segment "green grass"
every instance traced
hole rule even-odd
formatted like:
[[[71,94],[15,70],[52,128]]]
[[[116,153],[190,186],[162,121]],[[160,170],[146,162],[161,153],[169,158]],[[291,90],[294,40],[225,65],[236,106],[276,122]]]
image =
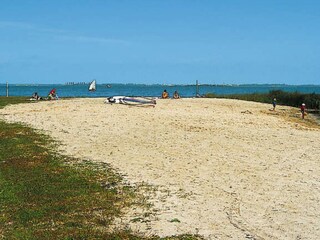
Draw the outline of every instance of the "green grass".
[[[18,124],[10,124],[0,120],[0,239],[7,239],[143,239],[161,239],[157,236],[145,237],[139,236],[129,230],[110,231],[108,228],[116,217],[121,215],[122,209],[138,203],[139,197],[136,193],[136,189],[124,185],[120,176],[105,164],[95,164],[88,161],[79,160],[57,154],[55,150],[55,144],[50,137],[38,133],[28,127]],[[16,97],[10,98],[0,97],[0,109],[8,104],[14,104],[26,102],[25,98]],[[200,239],[200,236],[186,235],[169,237],[164,239],[183,239],[187,240]]]
[[[6,97],[0,96],[0,108],[2,108],[7,105],[10,104],[25,103],[30,102],[29,100],[28,102],[26,97]]]
[[[261,93],[241,94],[219,95],[213,93],[209,93],[204,96],[211,98],[222,98],[237,99],[242,100],[259,102],[272,104],[273,99],[276,98],[277,100],[277,104],[290,106],[295,107],[300,107],[302,103],[306,104],[307,108],[312,109],[320,109],[320,94],[310,93],[312,94],[307,94],[296,92],[285,92],[281,90],[275,90],[268,93]]]

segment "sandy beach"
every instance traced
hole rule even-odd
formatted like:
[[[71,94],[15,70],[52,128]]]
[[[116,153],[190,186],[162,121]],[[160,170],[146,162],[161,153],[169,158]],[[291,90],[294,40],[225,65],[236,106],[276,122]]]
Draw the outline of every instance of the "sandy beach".
[[[103,98],[83,98],[68,100],[32,102],[25,104],[7,106],[0,110],[0,118],[10,122],[22,122],[51,136],[60,143],[59,151],[64,154],[97,162],[106,162],[123,175],[130,184],[146,183],[154,187],[152,194],[148,192],[149,202],[153,204],[151,215],[146,214],[142,209],[128,209],[120,224],[146,234],[156,234],[164,236],[186,233],[199,234],[208,239],[320,239],[320,129],[309,127],[299,123],[288,121],[276,113],[290,111],[289,107],[278,106],[276,112],[269,111],[272,105],[225,99],[200,99],[158,100],[156,107],[137,107],[115,104],[105,104]],[[143,221],[131,221],[140,217]]]

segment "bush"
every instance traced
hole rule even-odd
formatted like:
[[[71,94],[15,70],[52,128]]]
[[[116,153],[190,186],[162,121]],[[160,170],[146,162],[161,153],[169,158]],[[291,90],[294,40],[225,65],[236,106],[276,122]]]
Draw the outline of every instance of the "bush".
[[[320,94],[310,93],[312,94],[307,94],[296,92],[285,92],[281,90],[274,90],[267,93],[262,93],[242,94],[220,95],[215,94],[211,93],[204,95],[209,98],[226,98],[243,100],[250,101],[266,103],[272,103],[273,99],[276,98],[278,104],[296,107],[300,107],[302,103],[306,104],[307,108],[312,109],[320,109]]]

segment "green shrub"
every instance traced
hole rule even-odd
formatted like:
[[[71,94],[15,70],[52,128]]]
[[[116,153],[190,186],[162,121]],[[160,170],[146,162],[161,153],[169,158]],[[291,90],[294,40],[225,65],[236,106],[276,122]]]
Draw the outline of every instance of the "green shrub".
[[[285,92],[281,90],[274,90],[267,93],[263,93],[241,94],[219,95],[213,93],[209,93],[205,95],[205,97],[212,98],[226,98],[243,100],[250,101],[266,103],[272,103],[273,99],[276,98],[278,104],[296,107],[300,107],[302,103],[306,104],[307,108],[312,109],[320,109],[320,94],[310,93],[312,94],[307,94],[296,92]]]

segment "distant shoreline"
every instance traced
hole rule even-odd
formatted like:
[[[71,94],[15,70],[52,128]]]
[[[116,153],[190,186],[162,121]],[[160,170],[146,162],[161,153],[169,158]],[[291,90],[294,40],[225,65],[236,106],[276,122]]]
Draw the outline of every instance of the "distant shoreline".
[[[166,89],[171,97],[175,91],[178,91],[181,97],[187,98],[192,97],[196,97],[198,94],[202,96],[211,93],[218,95],[247,94],[258,93],[267,93],[271,91],[279,90],[287,92],[315,93],[320,94],[320,86],[312,85],[276,85],[272,84],[266,85],[259,85],[255,84],[251,85],[243,84],[245,85],[211,85],[207,84],[191,85],[183,85],[139,84],[102,84],[98,82],[97,83],[95,92],[88,92],[88,85],[84,84],[65,85],[67,84],[9,84],[8,88],[9,92],[9,96],[31,96],[34,92],[43,97],[48,95],[52,88],[56,88],[58,96],[63,98],[66,97],[99,97],[122,96],[154,96],[160,97],[162,92]],[[0,87],[0,96],[6,96],[6,92],[7,88],[5,84],[1,84]]]
[[[320,84],[270,84],[266,83],[258,84],[217,84],[199,83],[198,86],[205,86],[226,87],[250,87],[248,86],[257,87],[263,87],[267,86],[272,87],[291,87],[289,86],[297,87],[301,86],[306,87],[310,87],[314,86],[316,87],[320,87]],[[74,82],[74,84],[70,84],[69,82],[63,83],[30,83],[32,84],[26,83],[12,83],[8,82],[9,85],[16,86],[49,86],[53,85],[58,86],[66,86],[81,85],[85,85],[91,83],[89,82]],[[101,83],[97,83],[97,85],[131,85],[140,86],[138,85],[145,86],[166,86],[170,87],[181,86],[197,86],[197,84],[159,84],[131,83],[117,83],[107,82],[103,82]],[[7,84],[5,83],[0,83],[0,86],[4,86]]]

